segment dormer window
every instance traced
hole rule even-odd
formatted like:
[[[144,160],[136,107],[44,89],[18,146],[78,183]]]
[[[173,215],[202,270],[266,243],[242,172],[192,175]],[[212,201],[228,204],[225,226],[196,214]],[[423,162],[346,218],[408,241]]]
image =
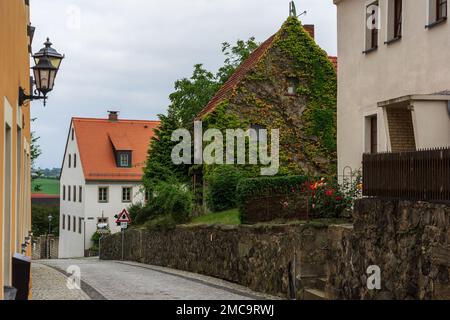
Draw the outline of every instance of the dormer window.
[[[121,151],[117,152],[117,163],[118,167],[127,168],[131,167],[131,152],[126,152]]]

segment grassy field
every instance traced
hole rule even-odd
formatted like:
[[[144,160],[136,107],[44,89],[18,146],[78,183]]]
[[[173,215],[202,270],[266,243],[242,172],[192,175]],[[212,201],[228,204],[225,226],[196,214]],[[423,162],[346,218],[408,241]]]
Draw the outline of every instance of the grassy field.
[[[233,210],[223,211],[225,212],[214,213],[194,218],[190,224],[192,225],[205,224],[229,225],[237,225],[241,224],[240,217],[238,210],[239,209],[231,209]]]
[[[59,181],[55,179],[36,179],[32,184],[32,192],[35,193],[53,195],[58,195],[60,194],[60,190]],[[40,185],[41,186],[41,190],[39,191],[35,191],[35,187],[36,185]]]

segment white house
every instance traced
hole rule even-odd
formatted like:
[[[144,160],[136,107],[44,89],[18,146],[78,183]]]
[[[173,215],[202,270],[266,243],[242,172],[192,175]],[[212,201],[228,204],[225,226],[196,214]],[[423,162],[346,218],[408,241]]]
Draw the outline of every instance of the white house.
[[[155,128],[159,125],[159,121],[125,120],[118,120],[118,112],[110,112],[109,117],[105,119],[73,118],[71,122],[65,152],[60,180],[61,192],[59,258],[81,257],[85,256],[85,251],[91,247],[91,237],[95,232],[99,223],[107,223],[113,233],[120,231],[120,227],[115,224],[115,216],[132,204],[145,201],[145,194],[142,190],[141,181],[149,144]]]
[[[415,151],[421,149],[450,146],[450,65],[449,61],[450,45],[450,21],[447,20],[449,7],[447,0],[333,0],[337,7],[338,45],[339,66],[338,75],[338,153],[339,171],[341,175],[345,167],[349,167],[355,170],[361,168],[362,153]]]

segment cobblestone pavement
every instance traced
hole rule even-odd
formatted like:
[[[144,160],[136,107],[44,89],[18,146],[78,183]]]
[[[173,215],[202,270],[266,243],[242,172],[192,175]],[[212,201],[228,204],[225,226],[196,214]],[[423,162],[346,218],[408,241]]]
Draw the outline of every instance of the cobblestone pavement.
[[[89,296],[81,290],[71,290],[66,286],[67,278],[64,274],[50,267],[40,263],[34,262],[32,264],[32,300],[90,300]]]
[[[95,258],[86,259],[50,260],[39,262],[64,271],[70,266],[76,266],[80,267],[82,281],[93,289],[101,296],[109,300],[226,300],[272,299],[273,297],[254,292],[244,287],[213,278],[181,271],[131,262],[107,261],[101,261]]]

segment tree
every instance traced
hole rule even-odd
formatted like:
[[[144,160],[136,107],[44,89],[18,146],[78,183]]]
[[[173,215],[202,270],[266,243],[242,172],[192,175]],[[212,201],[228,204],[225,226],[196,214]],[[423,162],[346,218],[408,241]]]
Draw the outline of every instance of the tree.
[[[158,115],[161,123],[150,143],[148,154],[148,158],[144,174],[143,182],[147,190],[153,190],[159,181],[174,182],[188,182],[189,165],[176,165],[172,163],[171,154],[173,148],[177,143],[171,141],[172,132],[177,129],[183,128],[188,129],[192,128],[194,118],[208,103],[219,89],[228,79],[236,69],[258,46],[253,37],[246,41],[238,40],[235,47],[226,42],[222,44],[222,51],[225,57],[224,64],[216,73],[211,72],[205,69],[202,64],[195,64],[192,77],[181,79],[175,82],[175,91],[169,96],[171,103],[168,109],[167,115]]]
[[[31,181],[34,182],[38,179],[42,177],[42,171],[36,168],[36,161],[42,153],[42,151],[37,141],[41,138],[36,136],[35,132],[31,132],[30,156],[31,164]],[[42,186],[40,184],[34,183],[33,191],[35,192],[39,192],[42,190]],[[36,120],[35,118],[30,121],[34,122]]]

